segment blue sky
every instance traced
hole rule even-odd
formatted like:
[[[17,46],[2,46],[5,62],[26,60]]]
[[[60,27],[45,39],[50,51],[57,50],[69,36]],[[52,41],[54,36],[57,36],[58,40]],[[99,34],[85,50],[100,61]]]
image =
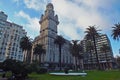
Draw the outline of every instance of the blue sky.
[[[120,44],[120,40],[118,41],[113,40],[111,36],[111,32],[112,28],[116,23],[120,22],[120,0],[0,0],[0,10],[5,12],[8,16],[8,21],[16,23],[23,26],[23,27],[27,32],[29,36],[33,38],[38,35],[39,35],[40,26],[38,20],[39,22],[41,14],[44,14],[44,11],[46,7],[47,3],[51,2],[52,4],[53,2],[55,14],[57,14],[59,18],[60,23],[58,26],[58,34],[62,35],[65,38],[70,40],[77,39],[81,40],[83,39],[85,34],[84,32],[87,27],[90,26],[96,25],[97,28],[102,30],[101,33],[106,34],[107,34],[111,42],[112,47],[114,55],[119,55]]]

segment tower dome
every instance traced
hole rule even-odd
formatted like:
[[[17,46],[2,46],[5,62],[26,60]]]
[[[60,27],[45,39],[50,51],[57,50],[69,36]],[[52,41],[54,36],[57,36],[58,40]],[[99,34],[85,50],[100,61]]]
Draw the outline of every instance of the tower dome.
[[[47,10],[53,10],[54,8],[52,3],[48,3],[46,7]]]

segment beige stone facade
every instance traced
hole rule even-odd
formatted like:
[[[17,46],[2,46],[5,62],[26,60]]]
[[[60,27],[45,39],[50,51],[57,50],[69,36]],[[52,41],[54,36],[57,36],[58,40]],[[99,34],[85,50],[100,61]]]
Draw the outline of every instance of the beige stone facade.
[[[58,17],[58,16],[54,14],[54,8],[52,4],[50,2],[46,7],[45,13],[42,16],[41,14],[41,18],[39,22],[41,26],[40,29],[40,35],[35,38],[33,43],[32,52],[32,60],[35,60],[35,57],[33,53],[33,50],[36,44],[42,44],[44,49],[46,50],[46,53],[44,54],[42,54],[41,59],[41,64],[44,66],[54,69],[58,69],[59,65],[59,52],[58,45],[55,44],[54,41],[57,35],[57,25],[59,24]],[[62,47],[62,52],[61,57],[62,67],[68,66],[73,64],[73,58],[71,54],[70,53],[69,49],[70,45],[70,41],[66,40],[66,42]]]

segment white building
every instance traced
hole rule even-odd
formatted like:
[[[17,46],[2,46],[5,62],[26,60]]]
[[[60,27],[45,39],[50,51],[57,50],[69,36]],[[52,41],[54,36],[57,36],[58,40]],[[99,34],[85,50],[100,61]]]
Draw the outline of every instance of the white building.
[[[23,27],[14,23],[12,23],[7,21],[7,16],[8,15],[4,14],[5,13],[1,11],[0,14],[0,62],[3,62],[6,58],[10,58],[18,60],[23,61],[23,54],[21,48],[20,50],[20,46],[19,42],[20,44],[20,39],[27,34],[23,28]]]
[[[46,53],[44,54],[42,54],[41,59],[41,64],[42,62],[43,66],[46,66],[50,68],[58,68],[59,64],[59,50],[58,45],[55,44],[54,41],[56,38],[57,35],[58,37],[57,32],[57,25],[59,24],[58,17],[58,16],[54,14],[54,8],[52,4],[50,2],[46,7],[45,13],[41,16],[41,18],[39,22],[41,26],[40,29],[40,35],[35,38],[33,42],[33,47],[31,48],[34,49],[35,45],[38,44],[42,44],[44,48],[46,51]],[[70,55],[70,48],[69,50],[70,45],[70,41],[66,40],[66,42],[62,47],[61,57],[62,67],[64,68],[66,66],[72,65],[73,63],[73,58],[71,53]],[[33,59],[31,60],[35,60],[35,57],[33,53],[33,50],[32,51],[32,57]]]
[[[109,67],[109,68],[113,68],[114,67],[113,63],[114,65],[114,61],[113,54],[110,41],[106,34],[101,34],[100,36],[96,38],[96,46],[97,50],[98,58],[100,65],[101,69],[106,69],[107,67],[107,63]],[[84,49],[85,54],[84,55],[84,68],[87,69],[93,69],[97,68],[97,62],[96,55],[94,50],[95,49],[91,50],[91,52],[88,52],[86,48],[88,40],[89,41],[91,41],[93,45],[93,41],[89,40],[85,38],[82,40],[82,45]],[[105,53],[100,50],[100,49],[103,45],[104,44],[110,47],[110,49]]]

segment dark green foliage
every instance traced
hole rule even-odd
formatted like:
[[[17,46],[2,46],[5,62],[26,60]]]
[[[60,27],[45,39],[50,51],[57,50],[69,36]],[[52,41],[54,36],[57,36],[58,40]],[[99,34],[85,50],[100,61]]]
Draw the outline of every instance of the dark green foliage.
[[[40,67],[40,65],[38,61],[33,61],[31,64],[27,65],[27,68],[31,71],[28,73],[33,72],[35,72],[41,74],[43,74],[47,72],[47,69],[42,67]]]
[[[91,69],[93,69],[93,56],[91,55],[93,55],[92,51],[94,50],[93,42],[90,40],[86,40],[86,46],[85,44],[86,48],[86,53],[90,54],[90,57],[89,55],[91,62]]]
[[[100,47],[100,51],[104,53],[105,53],[106,62],[108,70],[110,67],[108,61],[108,57],[107,52],[110,52],[110,47],[106,44],[102,44],[102,47]]]
[[[0,69],[2,69],[2,63],[0,61]]]
[[[72,40],[71,52],[73,56],[77,57],[79,54],[79,50],[80,52],[79,47],[78,40]]]
[[[100,69],[100,63],[99,62],[97,49],[96,44],[96,40],[99,36],[101,34],[97,32],[102,30],[96,30],[98,29],[94,26],[89,26],[90,27],[86,28],[85,34],[86,32],[86,39],[88,40],[92,40],[94,45],[92,46],[94,46],[94,50],[96,55],[97,64],[99,71]]]
[[[10,59],[5,60],[2,64],[2,69],[7,72],[7,71],[11,71],[12,73],[13,74],[18,78],[22,77],[23,78],[27,77],[28,73],[30,73],[29,66],[26,64],[19,61],[14,60]]]
[[[113,39],[118,40],[119,40],[120,36],[120,23],[114,25],[116,26],[111,28],[113,28],[112,33]]]
[[[38,74],[43,74],[47,73],[47,69],[45,68],[39,68],[37,71]]]
[[[26,50],[30,50],[32,46],[31,39],[30,41],[29,37],[25,36],[26,37],[22,37],[20,42],[20,46],[24,52],[25,49]]]
[[[106,44],[102,44],[102,47],[100,47],[100,51],[105,53],[110,51],[110,47]]]
[[[80,40],[72,40],[72,43],[70,47],[70,51],[73,56],[74,56],[75,60],[75,70],[77,70],[77,57],[79,59],[83,59],[83,48],[80,43],[77,42]]]
[[[38,55],[39,57],[39,63],[41,63],[41,56],[44,52],[45,54],[45,49],[44,49],[42,44],[37,44],[33,50],[35,52],[33,52],[36,57],[36,60]]]
[[[40,66],[38,61],[34,61],[29,65],[29,69],[32,71],[30,72],[37,72],[37,71]]]
[[[2,64],[2,69],[5,71],[13,71],[13,69],[15,65],[16,61],[11,59],[9,59],[5,60]]]
[[[61,36],[57,36],[54,42],[54,43],[62,46],[65,42],[65,39]]]
[[[87,41],[85,47],[86,45],[86,51],[90,53],[91,53],[92,50],[94,50],[94,46],[92,42],[93,41],[88,40],[90,41]]]
[[[65,73],[68,74],[68,70],[70,70],[66,67],[64,70]]]
[[[117,65],[120,70],[120,56],[117,56],[116,59]]]
[[[61,36],[57,36],[54,42],[54,43],[58,45],[59,49],[59,62],[60,72],[61,70],[61,65],[62,67],[61,62],[61,51],[62,47],[64,44],[65,43],[66,43],[65,39]]]
[[[23,51],[24,58],[24,62],[26,62],[30,63],[30,54],[31,56],[30,52],[32,47],[32,42],[30,38],[26,36],[25,36],[21,38],[20,43],[20,47],[24,52]]]

